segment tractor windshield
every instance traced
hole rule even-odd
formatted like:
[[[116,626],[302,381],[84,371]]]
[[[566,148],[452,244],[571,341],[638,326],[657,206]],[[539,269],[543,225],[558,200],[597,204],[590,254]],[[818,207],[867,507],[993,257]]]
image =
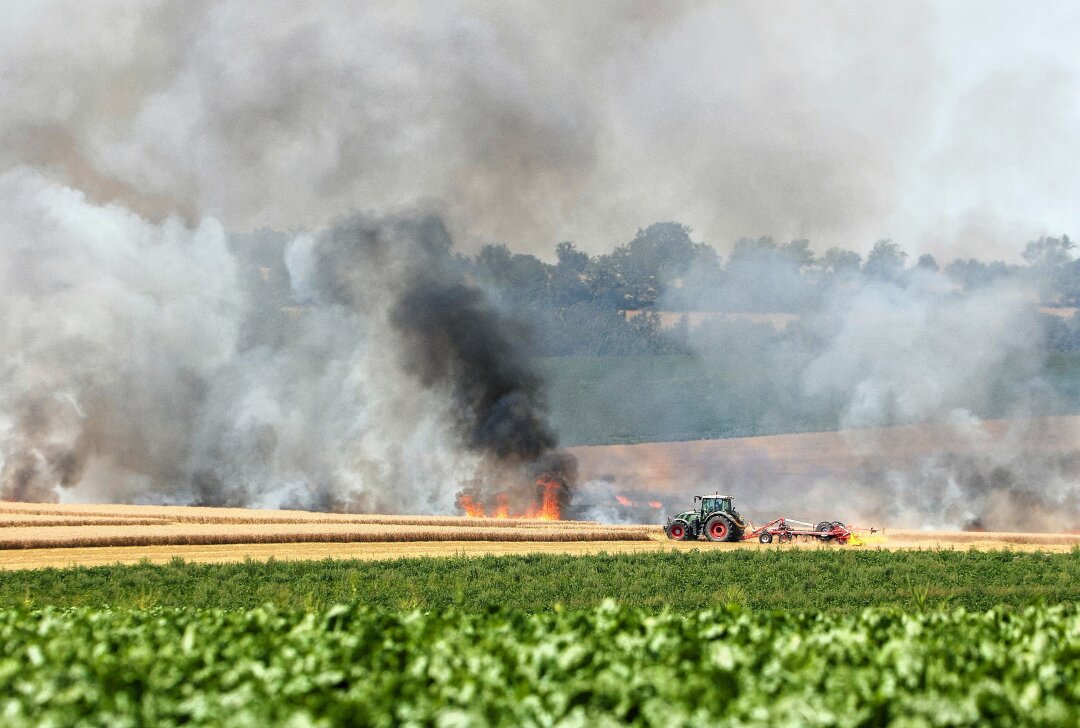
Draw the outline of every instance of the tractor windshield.
[[[729,511],[730,509],[729,499],[716,497],[707,497],[702,499],[702,508],[703,512],[708,513],[719,511]]]

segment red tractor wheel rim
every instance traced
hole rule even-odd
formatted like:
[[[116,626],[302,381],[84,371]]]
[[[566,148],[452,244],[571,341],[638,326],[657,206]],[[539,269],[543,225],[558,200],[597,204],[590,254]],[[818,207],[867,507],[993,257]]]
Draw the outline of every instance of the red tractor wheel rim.
[[[682,537],[684,532],[681,525],[673,525],[670,530],[672,536],[678,538]]]
[[[710,532],[713,537],[717,539],[720,539],[726,536],[728,529],[725,523],[719,522],[713,524]]]

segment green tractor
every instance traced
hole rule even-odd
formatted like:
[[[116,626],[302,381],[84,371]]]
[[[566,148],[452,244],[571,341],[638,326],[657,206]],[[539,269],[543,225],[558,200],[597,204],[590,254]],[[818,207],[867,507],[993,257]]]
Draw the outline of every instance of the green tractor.
[[[701,501],[698,509],[683,512],[668,520],[664,530],[668,538],[681,541],[698,539],[702,534],[710,541],[737,541],[742,540],[748,522],[735,510],[732,504],[733,497],[716,494],[709,496],[694,496],[695,503]]]

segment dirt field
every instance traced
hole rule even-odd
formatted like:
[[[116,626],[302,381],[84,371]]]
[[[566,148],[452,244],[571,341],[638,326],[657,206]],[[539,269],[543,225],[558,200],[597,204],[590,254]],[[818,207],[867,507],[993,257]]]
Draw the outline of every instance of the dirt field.
[[[657,526],[605,526],[591,522],[331,514],[282,511],[172,507],[1,503],[0,508],[0,569],[135,563],[144,560],[159,563],[175,558],[204,562],[233,562],[248,559],[311,559],[334,558],[389,559],[410,557],[542,553],[582,554],[621,553],[675,549],[804,548],[958,548],[1066,551],[1080,546],[1080,535],[895,531],[867,536],[863,545],[845,547],[808,541],[789,546],[752,542],[712,544],[707,542],[679,543],[667,540]]]
[[[639,444],[577,447],[569,449],[578,459],[583,480],[608,478],[628,489],[660,493],[678,492],[682,484],[702,482],[717,476],[725,465],[737,469],[768,469],[769,474],[780,477],[812,478],[825,475],[842,476],[852,473],[870,454],[884,462],[903,462],[928,453],[943,451],[958,453],[988,452],[1000,446],[1009,433],[1009,420],[990,420],[979,425],[982,435],[961,437],[956,427],[948,425],[919,425],[834,432],[818,432],[739,438]],[[1080,442],[1080,416],[1060,416],[1030,420],[1025,437],[1026,446],[1048,452],[1074,451]]]

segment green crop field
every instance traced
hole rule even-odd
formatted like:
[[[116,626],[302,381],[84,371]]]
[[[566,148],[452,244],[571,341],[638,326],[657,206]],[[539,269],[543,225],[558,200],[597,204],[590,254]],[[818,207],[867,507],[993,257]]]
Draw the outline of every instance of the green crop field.
[[[844,726],[1077,725],[1080,704],[1080,553],[788,549],[643,553],[634,555],[462,557],[368,561],[344,560],[83,567],[0,572],[0,718],[3,726],[397,726],[799,725]]]
[[[6,727],[92,725],[357,726],[435,725],[576,726],[629,725],[699,726],[834,725],[847,726],[1076,725],[1080,718],[1080,611],[1074,605],[976,613],[957,610],[919,614],[870,610],[854,615],[743,611],[729,608],[679,614],[635,610],[606,603],[593,610],[548,613],[431,611],[399,613],[342,606],[314,613],[259,608],[249,611],[52,609],[0,611],[0,710]]]
[[[379,608],[437,610],[453,607],[481,611],[496,607],[528,611],[552,610],[557,603],[567,608],[591,608],[610,598],[626,606],[688,611],[733,603],[756,609],[819,610],[850,614],[869,607],[923,608],[940,606],[983,610],[1000,605],[1016,608],[1039,603],[1066,603],[1080,601],[1080,550],[1055,554],[1026,552],[823,550],[770,550],[659,552],[625,555],[571,556],[544,555],[455,558],[423,558],[382,561],[339,560],[205,564],[188,563],[34,570],[0,573],[0,607],[110,606],[116,608],[180,607],[246,609],[269,603],[285,609],[320,609],[338,603],[356,603]]]
[[[784,413],[784,417],[771,416],[778,393],[765,380],[752,385],[737,371],[738,363],[693,355],[659,355],[655,356],[545,358],[538,363],[547,383],[553,424],[566,446],[738,437],[789,432],[836,429],[839,420],[836,413]]]

